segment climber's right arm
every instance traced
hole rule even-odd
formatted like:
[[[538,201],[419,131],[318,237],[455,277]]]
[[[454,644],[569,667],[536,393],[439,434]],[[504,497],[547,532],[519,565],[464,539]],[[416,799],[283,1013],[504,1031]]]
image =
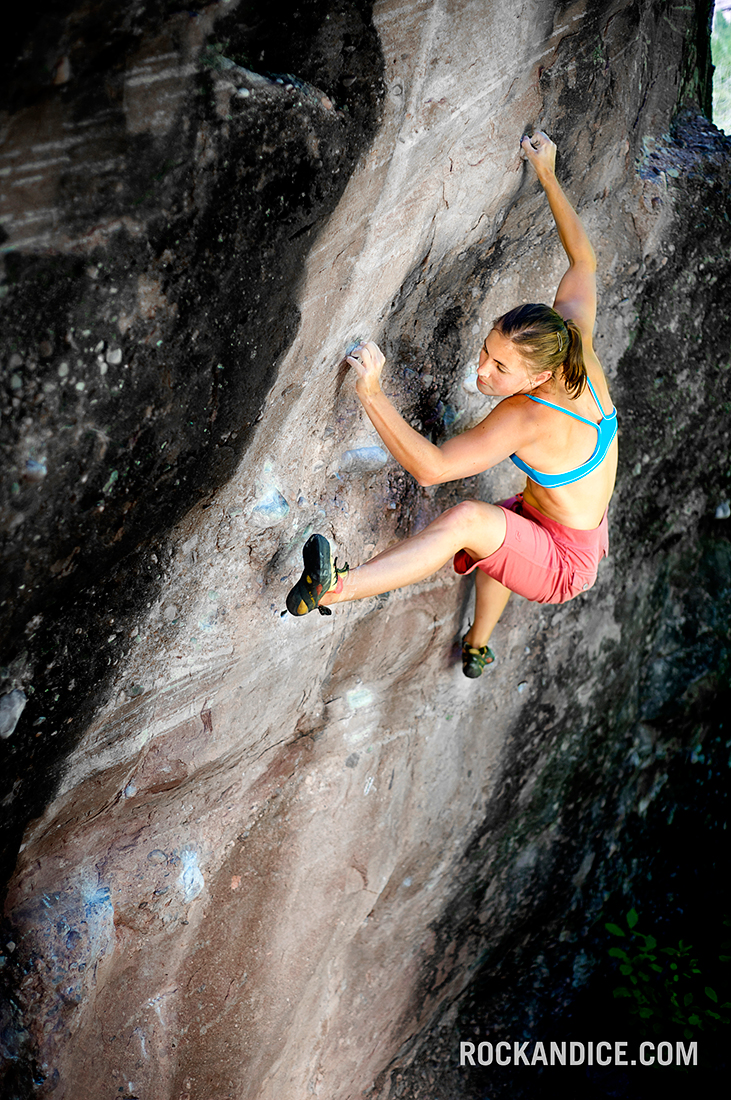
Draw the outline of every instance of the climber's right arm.
[[[381,389],[380,378],[385,361],[385,357],[376,344],[367,341],[347,356],[347,361],[358,373],[356,391],[367,414],[392,456],[422,484],[432,484],[422,479],[428,477],[439,467],[440,457],[439,448],[424,437],[406,422]]]
[[[528,415],[536,409],[524,397],[502,401],[482,422],[447,441],[440,448],[426,439],[406,422],[381,389],[380,375],[386,359],[374,343],[365,343],[355,350],[346,360],[358,371],[356,391],[370,420],[393,457],[424,487],[472,476],[496,465],[521,447],[535,441],[535,416]]]

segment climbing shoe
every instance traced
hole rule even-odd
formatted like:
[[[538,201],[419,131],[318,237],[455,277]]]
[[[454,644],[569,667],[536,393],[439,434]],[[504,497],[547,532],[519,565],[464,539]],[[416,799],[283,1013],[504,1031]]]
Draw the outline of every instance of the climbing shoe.
[[[494,654],[488,646],[478,647],[471,646],[465,642],[466,634],[462,641],[462,665],[464,675],[469,678],[476,678],[480,676],[486,666],[494,662],[495,658]]]
[[[304,615],[316,608],[322,615],[331,615],[329,607],[319,606],[319,601],[323,595],[332,590],[340,591],[342,587],[341,577],[347,575],[349,567],[338,568],[337,559],[333,560],[330,544],[326,538],[319,534],[314,534],[308,539],[303,549],[304,570],[299,580],[289,592],[286,602],[287,610],[294,616]]]

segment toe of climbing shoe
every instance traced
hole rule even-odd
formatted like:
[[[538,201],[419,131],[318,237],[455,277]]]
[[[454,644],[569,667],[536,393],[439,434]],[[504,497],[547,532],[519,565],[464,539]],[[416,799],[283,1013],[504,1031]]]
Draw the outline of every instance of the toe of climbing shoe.
[[[464,675],[469,678],[478,678],[482,673],[485,667],[493,663],[495,659],[494,654],[488,646],[480,647],[475,647],[468,645],[463,637],[462,644],[462,665]]]

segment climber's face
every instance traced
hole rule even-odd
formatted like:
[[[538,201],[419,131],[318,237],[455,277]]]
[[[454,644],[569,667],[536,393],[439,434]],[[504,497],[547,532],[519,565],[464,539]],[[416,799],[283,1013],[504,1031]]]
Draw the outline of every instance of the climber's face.
[[[493,328],[485,340],[480,351],[476,386],[483,395],[498,396],[510,396],[520,393],[527,393],[535,388],[535,382],[528,372],[526,365],[513,343]]]

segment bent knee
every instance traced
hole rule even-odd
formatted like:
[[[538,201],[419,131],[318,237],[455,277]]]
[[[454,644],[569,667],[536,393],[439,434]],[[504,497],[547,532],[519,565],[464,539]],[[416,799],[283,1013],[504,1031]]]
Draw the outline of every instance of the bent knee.
[[[474,499],[468,499],[454,506],[444,513],[444,518],[461,528],[481,527],[497,522],[504,525],[504,514],[498,506]]]

